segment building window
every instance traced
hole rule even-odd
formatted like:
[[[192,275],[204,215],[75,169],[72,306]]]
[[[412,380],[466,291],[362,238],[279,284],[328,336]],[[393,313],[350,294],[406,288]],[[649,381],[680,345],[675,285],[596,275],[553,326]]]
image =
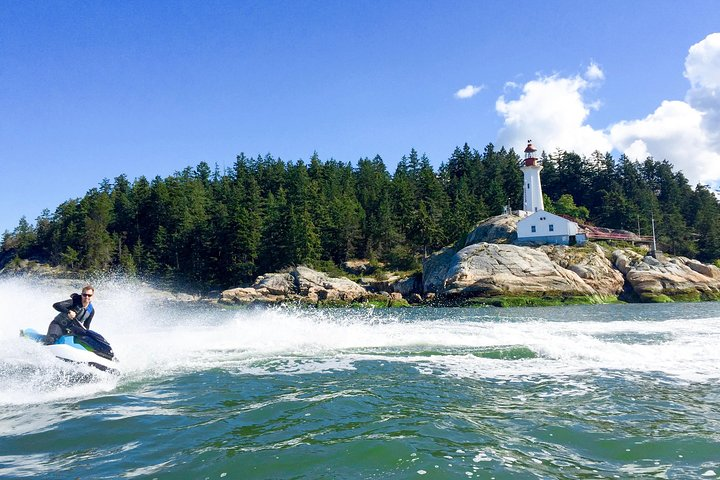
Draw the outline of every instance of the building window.
[[[549,231],[552,232],[554,231],[554,226],[555,225],[551,224],[549,226]]]
[[[536,226],[532,225],[534,226],[531,226],[531,232],[534,233],[536,232]]]

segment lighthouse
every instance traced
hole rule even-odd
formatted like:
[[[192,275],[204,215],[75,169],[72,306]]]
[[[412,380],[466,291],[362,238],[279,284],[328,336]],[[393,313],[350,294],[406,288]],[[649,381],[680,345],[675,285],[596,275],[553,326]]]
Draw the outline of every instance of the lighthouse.
[[[544,207],[540,177],[540,172],[543,167],[535,154],[536,150],[529,139],[528,144],[524,151],[525,157],[520,167],[524,176],[523,193],[523,202],[524,218],[518,221],[516,227],[518,244],[555,244],[572,245],[585,243],[586,238],[585,232],[581,232],[577,223],[568,219],[545,211]]]
[[[544,210],[542,191],[540,179],[540,172],[543,168],[535,154],[536,148],[532,145],[531,140],[528,140],[528,145],[524,151],[525,155],[524,161],[521,167],[524,176],[523,201],[523,210],[532,213]]]

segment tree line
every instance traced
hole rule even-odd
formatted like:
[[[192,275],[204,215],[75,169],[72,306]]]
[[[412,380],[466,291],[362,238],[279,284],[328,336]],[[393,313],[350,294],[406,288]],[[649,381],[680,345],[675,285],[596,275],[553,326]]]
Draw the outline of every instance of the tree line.
[[[218,286],[245,284],[260,274],[303,263],[335,265],[353,258],[368,258],[405,271],[419,268],[422,258],[438,248],[461,241],[475,225],[490,216],[521,207],[523,179],[516,152],[488,144],[481,152],[465,144],[435,171],[428,158],[413,149],[399,161],[392,175],[380,157],[360,159],[356,165],[334,160],[323,161],[315,154],[307,161],[286,162],[270,155],[250,158],[242,154],[224,172],[203,162],[164,178],[130,180],[124,175],[104,181],[80,198],[67,200],[52,213],[46,209],[33,225],[23,217],[13,232],[4,232],[1,249],[23,258],[35,258],[73,269],[103,271],[112,269]],[[582,222],[649,235],[653,217],[659,242],[668,252],[709,261],[720,259],[720,202],[706,185],[691,186],[681,172],[675,172],[669,162],[648,158],[642,163],[597,152],[589,157],[560,151],[543,155],[542,181],[547,211],[575,216]]]

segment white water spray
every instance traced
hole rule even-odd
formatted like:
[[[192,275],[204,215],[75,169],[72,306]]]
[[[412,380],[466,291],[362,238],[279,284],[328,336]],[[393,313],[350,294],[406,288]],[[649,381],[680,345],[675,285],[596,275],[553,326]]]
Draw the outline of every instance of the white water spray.
[[[43,333],[55,314],[51,305],[83,287],[83,282],[58,283],[20,277],[0,279],[0,309],[5,313],[0,320],[0,404],[42,403],[87,396],[122,388],[122,384],[219,368],[239,374],[299,374],[355,368],[356,361],[410,362],[422,373],[480,379],[515,379],[536,376],[571,376],[590,372],[627,371],[631,374],[657,372],[686,381],[706,381],[720,378],[720,305],[705,304],[706,317],[677,318],[686,309],[678,308],[663,320],[653,318],[653,312],[661,306],[615,306],[567,307],[556,309],[413,309],[397,311],[362,309],[231,309],[168,301],[148,284],[114,278],[97,282],[93,301],[97,311],[91,327],[109,340],[121,364],[122,376],[98,375],[90,381],[77,382],[77,366],[62,363],[38,345],[18,336],[19,329],[31,327]]]

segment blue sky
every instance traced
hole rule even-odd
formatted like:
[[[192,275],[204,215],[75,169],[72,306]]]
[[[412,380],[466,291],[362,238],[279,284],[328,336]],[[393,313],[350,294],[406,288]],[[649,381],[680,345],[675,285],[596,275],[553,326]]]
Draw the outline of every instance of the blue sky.
[[[550,152],[558,148],[588,154],[595,150],[668,159],[694,181],[715,185],[720,178],[720,11],[718,1],[400,1],[224,1],[190,2],[28,1],[0,0],[0,232],[14,229],[23,214],[32,222],[42,212],[125,172],[129,178],[163,176],[204,161],[230,167],[238,153],[270,155],[288,160],[308,159],[316,150],[321,158],[354,162],[379,153],[392,172],[397,161],[412,148],[426,154],[436,167],[465,142],[480,150],[489,142],[521,150],[529,137],[540,148]]]

